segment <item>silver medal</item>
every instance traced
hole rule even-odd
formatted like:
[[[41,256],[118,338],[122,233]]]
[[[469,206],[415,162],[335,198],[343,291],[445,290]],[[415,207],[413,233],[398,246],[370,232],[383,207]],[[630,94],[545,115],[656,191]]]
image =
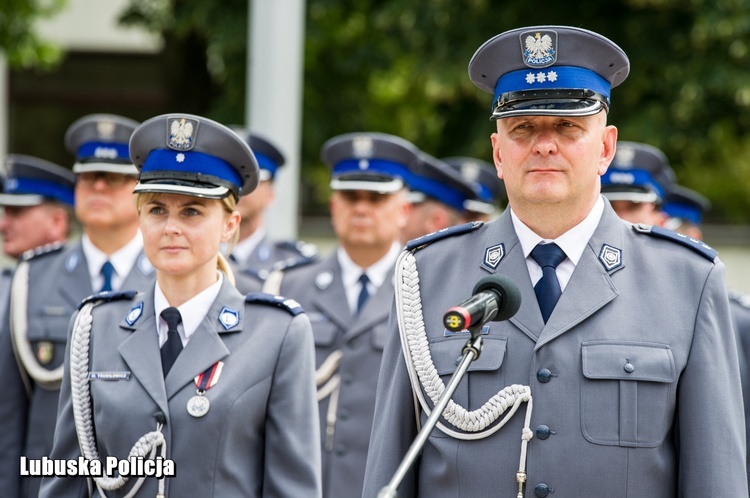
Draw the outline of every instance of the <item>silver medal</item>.
[[[205,396],[201,395],[195,395],[188,400],[187,406],[187,410],[190,415],[197,418],[203,417],[209,410],[210,406],[210,402]]]

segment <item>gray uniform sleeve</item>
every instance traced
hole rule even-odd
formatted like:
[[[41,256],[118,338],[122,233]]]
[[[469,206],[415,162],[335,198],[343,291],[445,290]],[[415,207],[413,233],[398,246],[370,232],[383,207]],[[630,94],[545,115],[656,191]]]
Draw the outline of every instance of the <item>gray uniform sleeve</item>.
[[[375,411],[367,459],[363,491],[363,498],[375,498],[380,490],[389,483],[400,463],[417,434],[413,396],[407,370],[402,351],[394,302],[392,306],[377,388]],[[419,464],[417,460],[398,489],[399,496],[416,496],[416,476],[413,469]]]
[[[64,368],[59,401],[53,448],[50,457],[56,459],[75,460],[81,455],[77,437],[73,415],[69,364],[70,350],[70,338],[77,313],[73,313],[68,330],[68,339],[66,347]],[[42,481],[39,498],[81,498],[88,497],[87,483],[85,478],[79,477],[45,477]]]
[[[745,429],[736,343],[734,339],[724,280],[724,265],[718,262],[711,271],[705,284],[699,306],[689,359],[678,385],[678,417],[676,435],[679,452],[679,472],[678,495],[685,498],[712,496],[748,496],[745,462]]]
[[[282,345],[273,378],[266,423],[266,447],[265,454],[264,497],[285,497],[289,498],[306,497],[320,497],[322,493],[320,443],[318,412],[314,382],[315,368],[313,336],[309,318],[304,314],[299,314],[291,321]]]
[[[29,401],[12,346],[11,341],[9,322],[9,312],[5,312],[0,330],[0,377],[3,383],[3,396],[0,402],[0,418],[3,422],[3,429],[0,433],[0,488],[3,496],[13,497],[20,496],[20,457],[23,451],[24,441],[27,429],[27,418]],[[7,307],[7,302],[2,305]]]

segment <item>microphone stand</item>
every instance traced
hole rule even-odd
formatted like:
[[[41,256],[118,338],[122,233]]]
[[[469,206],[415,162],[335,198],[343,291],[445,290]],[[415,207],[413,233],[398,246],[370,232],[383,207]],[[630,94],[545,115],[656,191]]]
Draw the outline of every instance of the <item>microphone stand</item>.
[[[456,389],[472,362],[479,358],[482,349],[483,341],[481,333],[483,322],[469,329],[471,337],[462,349],[463,357],[458,367],[451,377],[445,389],[422,428],[417,435],[390,481],[378,494],[376,498],[397,498],[397,489],[418,456],[427,440],[432,430],[436,425]]]

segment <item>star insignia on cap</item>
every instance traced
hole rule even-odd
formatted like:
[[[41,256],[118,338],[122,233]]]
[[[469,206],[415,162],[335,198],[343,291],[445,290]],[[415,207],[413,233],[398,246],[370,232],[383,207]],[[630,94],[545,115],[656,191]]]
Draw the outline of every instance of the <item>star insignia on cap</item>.
[[[185,160],[185,155],[182,153],[178,153],[175,157],[176,161],[179,163],[183,163]]]
[[[611,271],[621,266],[622,264],[621,250],[610,245],[604,244],[600,252],[599,256],[599,260],[607,271]]]

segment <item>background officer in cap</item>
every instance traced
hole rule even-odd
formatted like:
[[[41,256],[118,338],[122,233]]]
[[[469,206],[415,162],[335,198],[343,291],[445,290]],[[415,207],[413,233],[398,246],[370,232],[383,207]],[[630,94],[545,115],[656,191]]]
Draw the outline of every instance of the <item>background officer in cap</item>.
[[[476,198],[477,194],[473,185],[442,161],[421,151],[419,160],[413,168],[407,182],[409,189],[407,197],[412,204],[412,208],[406,225],[403,230],[401,239],[403,243],[420,236],[461,223],[467,202]]]
[[[141,452],[150,461],[158,454],[174,461],[174,478],[129,478],[129,482],[112,484],[105,479],[94,479],[101,495],[189,497],[320,497],[318,428],[313,380],[314,362],[310,323],[297,304],[267,295],[242,296],[234,286],[227,262],[220,253],[221,244],[234,244],[241,217],[234,207],[241,192],[250,193],[258,184],[258,165],[249,146],[229,128],[205,118],[182,113],[151,118],[135,129],[130,143],[131,157],[141,171],[135,191],[145,249],[156,270],[156,282],[138,292],[101,293],[86,300],[71,329],[71,359],[63,383],[53,458],[75,459],[81,452],[87,460],[110,456],[126,460],[137,440],[149,433],[147,448]],[[80,478],[44,480],[42,497],[83,497],[87,480]],[[81,378],[91,388],[81,396],[76,387]],[[82,342],[90,344],[87,351],[77,349]],[[86,423],[75,424],[74,415]]]
[[[0,194],[0,206],[4,207],[0,223],[4,253],[14,259],[18,259],[27,251],[50,244],[63,244],[69,236],[71,226],[74,222],[73,211],[75,176],[70,170],[36,157],[19,154],[10,154],[6,162],[6,176],[4,193]]]
[[[667,200],[663,207],[663,211],[670,216],[665,223],[665,227],[688,236],[697,240],[704,240],[701,226],[704,213],[710,209],[710,201],[699,192],[674,183],[667,194]],[[746,444],[750,447],[750,368],[748,364],[750,359],[750,296],[741,293],[730,289],[728,293],[732,322],[738,347],[739,362],[745,413]],[[748,469],[750,477],[750,462],[748,462]]]
[[[469,76],[478,87],[494,94],[493,115],[497,131],[491,135],[494,162],[507,190],[509,207],[497,220],[481,225],[467,225],[409,243],[396,266],[396,309],[384,351],[363,496],[372,498],[388,483],[417,431],[415,411],[423,423],[452,372],[469,333],[449,333],[441,320],[446,310],[471,297],[475,283],[488,274],[502,275],[518,287],[521,308],[507,321],[488,322],[481,357],[473,362],[416,463],[399,490],[399,496],[428,497],[527,496],[540,497],[662,497],[747,496],[744,425],[737,353],[732,332],[722,264],[713,249],[663,228],[623,223],[600,193],[600,179],[615,155],[617,128],[606,123],[611,89],[626,78],[630,65],[624,52],[608,39],[587,30],[562,26],[539,26],[505,31],[482,45],[469,64]]]
[[[275,197],[274,181],[277,170],[285,164],[285,159],[280,150],[267,139],[255,133],[240,130],[238,133],[243,136],[254,152],[260,169],[260,184],[251,194],[241,196],[236,208],[242,216],[239,233],[239,241],[233,251],[230,259],[237,263],[239,271],[236,272],[237,286],[242,292],[259,291],[273,268],[290,268],[315,261],[318,256],[317,248],[312,244],[299,241],[275,241],[271,240],[264,225],[265,212]]]
[[[285,273],[280,292],[297,300],[310,316],[315,337],[318,394],[323,454],[323,495],[331,498],[360,496],[370,431],[372,424],[376,385],[393,293],[392,271],[400,248],[400,230],[405,226],[410,206],[405,197],[404,180],[418,159],[419,150],[405,139],[381,133],[352,133],[331,138],[322,147],[322,160],[332,169],[331,186],[333,193],[330,204],[332,222],[339,246],[322,261]]]
[[[501,205],[507,202],[503,181],[498,178],[496,169],[493,164],[474,158],[457,156],[442,159],[442,161],[461,174],[463,178],[473,184],[478,198],[466,200],[463,222],[480,221],[489,221],[495,218]]]
[[[620,218],[633,223],[643,223],[662,227],[668,216],[662,210],[667,194],[675,183],[675,175],[664,153],[657,148],[650,145],[636,142],[618,141],[615,156],[610,166],[601,178],[602,192]]]
[[[154,277],[153,269],[143,253],[136,212],[132,197],[137,172],[128,155],[128,139],[138,123],[124,117],[106,114],[83,116],[69,127],[65,136],[66,149],[77,158],[72,170],[76,176],[74,209],[83,231],[81,241],[62,247],[52,247],[19,264],[15,272],[10,305],[11,318],[7,322],[14,347],[0,348],[0,372],[9,395],[0,399],[0,416],[9,425],[0,435],[0,466],[9,471],[0,473],[0,489],[9,496],[16,496],[21,485],[21,496],[37,496],[40,479],[19,478],[19,456],[38,458],[51,453],[69,319],[82,299],[100,290],[139,289],[147,287]]]

